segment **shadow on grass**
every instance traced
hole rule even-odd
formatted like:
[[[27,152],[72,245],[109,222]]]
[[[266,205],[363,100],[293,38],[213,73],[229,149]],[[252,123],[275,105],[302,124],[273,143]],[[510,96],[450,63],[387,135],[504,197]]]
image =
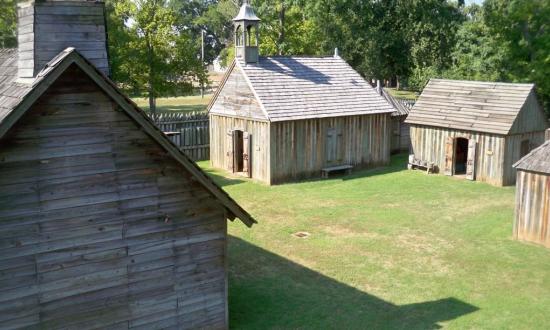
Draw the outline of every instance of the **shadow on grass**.
[[[451,297],[437,300],[405,305],[396,305],[332,279],[235,237],[230,237],[229,246],[230,271],[229,292],[230,326],[234,328],[266,329],[273,328],[309,328],[362,329],[366,328],[385,329],[438,329],[442,327],[437,323],[447,321],[477,311],[477,307]]]
[[[244,183],[246,182],[245,180],[232,177],[228,177],[218,173],[210,169],[204,168],[203,167],[203,171],[206,172],[209,177],[213,179],[215,183],[222,187],[227,186],[235,185]]]
[[[274,184],[276,185],[295,184],[309,182],[315,182],[331,180],[340,180],[344,181],[381,175],[407,170],[406,164],[408,155],[404,154],[392,155],[391,162],[388,166],[366,169],[360,169],[349,175],[334,175],[327,179],[321,178],[319,173],[319,177],[298,179],[297,180],[285,181]],[[243,179],[239,179],[234,177],[229,177],[204,167],[203,169],[219,186],[227,186],[239,184],[247,182]]]
[[[355,169],[352,173],[348,175],[344,174],[331,174],[330,179],[320,178],[322,177],[306,178],[301,180],[286,182],[282,182],[281,184],[293,183],[308,182],[314,182],[332,180],[339,180],[344,181],[371,177],[399,172],[407,170],[407,164],[408,154],[398,154],[392,156],[391,160],[389,165],[371,168],[363,168]]]

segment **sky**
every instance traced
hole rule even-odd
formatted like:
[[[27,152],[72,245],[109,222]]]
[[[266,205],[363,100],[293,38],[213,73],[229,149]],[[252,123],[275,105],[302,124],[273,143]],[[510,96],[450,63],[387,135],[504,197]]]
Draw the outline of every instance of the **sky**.
[[[466,4],[468,5],[473,3],[482,4],[484,0],[466,0]]]

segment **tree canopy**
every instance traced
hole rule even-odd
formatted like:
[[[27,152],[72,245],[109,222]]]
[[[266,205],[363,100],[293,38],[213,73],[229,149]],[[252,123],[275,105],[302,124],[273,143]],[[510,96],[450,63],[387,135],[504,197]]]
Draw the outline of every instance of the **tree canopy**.
[[[550,12],[550,0],[485,0],[483,5],[466,5],[462,0],[253,0],[251,2],[262,22],[260,26],[260,51],[262,55],[330,55],[337,47],[345,59],[366,78],[383,80],[388,84],[420,91],[431,77],[442,77],[460,79],[518,82],[534,82],[546,108],[550,113],[550,34],[548,27]],[[123,86],[137,93],[148,93],[154,109],[154,97],[188,93],[207,79],[203,64],[210,64],[219,56],[226,65],[234,57],[232,19],[237,13],[243,0],[107,0],[109,41],[113,78]],[[0,41],[2,47],[14,47],[16,43],[15,22],[15,0],[6,0],[1,3],[0,24]],[[204,63],[200,62],[201,34],[204,34]]]

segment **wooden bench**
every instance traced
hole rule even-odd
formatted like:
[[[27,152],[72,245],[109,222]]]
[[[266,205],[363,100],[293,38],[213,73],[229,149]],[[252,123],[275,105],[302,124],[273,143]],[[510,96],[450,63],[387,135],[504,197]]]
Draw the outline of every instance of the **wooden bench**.
[[[411,170],[418,169],[422,169],[426,171],[427,174],[434,173],[435,173],[435,164],[432,162],[430,162],[419,160],[413,157],[413,155],[409,155],[408,169]]]
[[[336,166],[332,167],[324,168],[321,170],[323,179],[324,178],[328,178],[330,173],[333,172],[345,171],[345,173],[346,175],[351,173],[353,166],[349,165],[339,165],[341,166]]]

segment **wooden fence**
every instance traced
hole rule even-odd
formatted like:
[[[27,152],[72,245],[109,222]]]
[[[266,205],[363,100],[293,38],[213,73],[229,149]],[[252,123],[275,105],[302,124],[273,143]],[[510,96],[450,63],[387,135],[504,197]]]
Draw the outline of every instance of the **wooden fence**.
[[[414,105],[416,101],[417,100],[412,99],[398,98],[396,98],[397,101],[409,109],[411,109]]]
[[[207,113],[162,113],[151,117],[158,127],[182,150],[195,161],[208,160],[210,152],[209,137],[209,121]]]

